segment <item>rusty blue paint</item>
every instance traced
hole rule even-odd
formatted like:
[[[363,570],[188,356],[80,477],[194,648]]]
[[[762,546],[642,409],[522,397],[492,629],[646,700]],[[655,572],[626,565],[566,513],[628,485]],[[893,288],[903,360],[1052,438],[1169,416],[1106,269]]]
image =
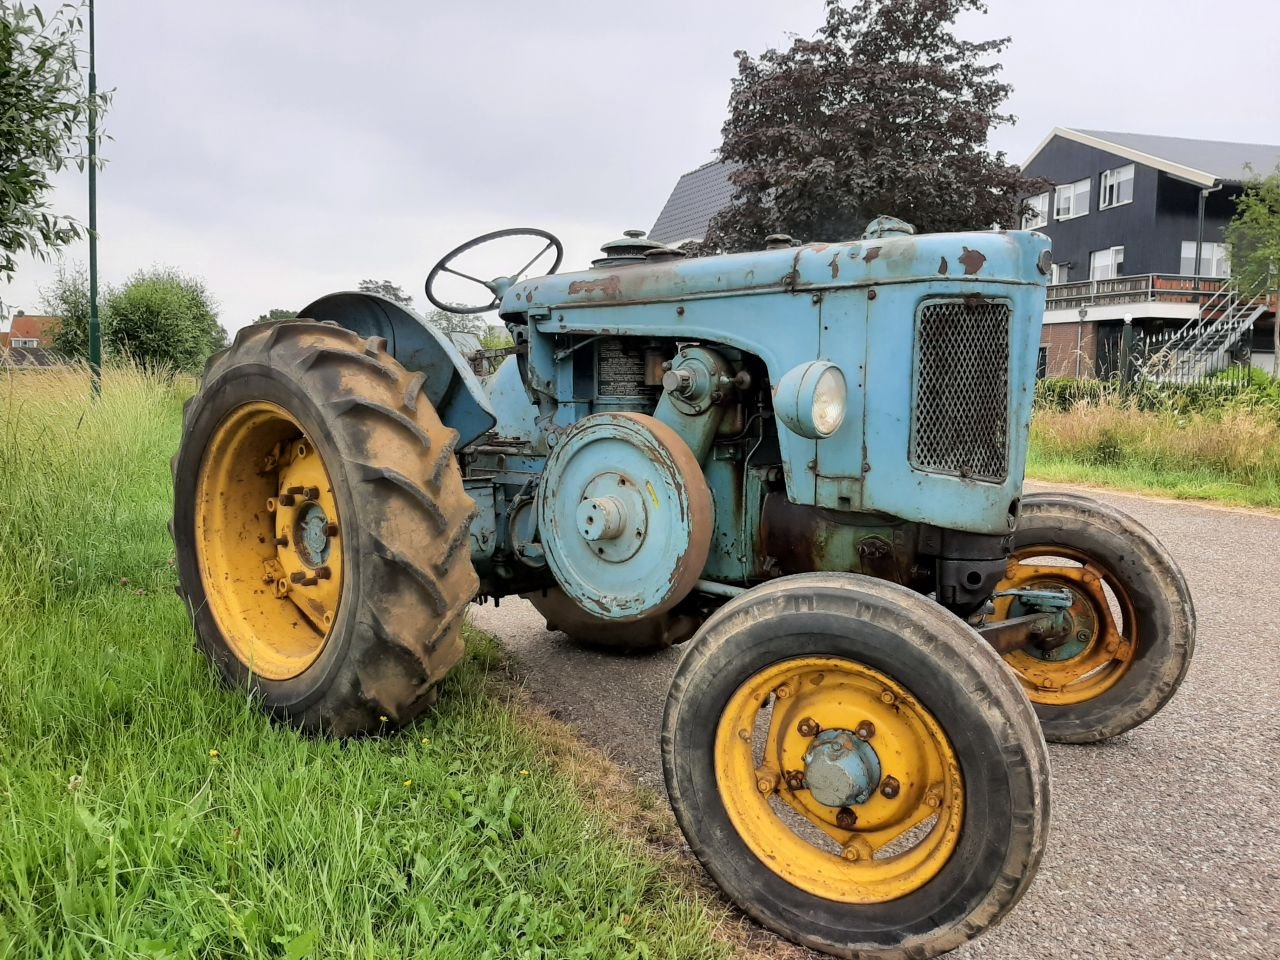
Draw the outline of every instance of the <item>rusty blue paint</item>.
[[[849,392],[846,420],[831,437],[817,441],[780,426],[778,440],[787,493],[792,502],[844,510],[874,511],[955,530],[993,534],[1009,530],[1011,504],[1020,495],[1045,288],[1038,264],[1049,240],[1033,232],[985,233],[910,236],[887,235],[873,240],[777,249],[711,258],[647,262],[533,279],[514,286],[503,299],[502,314],[529,321],[528,377],[532,388],[549,399],[548,427],[566,429],[586,413],[568,364],[556,359],[555,339],[567,335],[669,338],[723,345],[758,357],[775,386],[794,367],[817,360],[833,362],[844,372]],[[1002,480],[988,482],[913,468],[907,453],[911,429],[918,307],[928,299],[998,299],[1009,304],[1012,317],[1009,343],[1007,472]],[[964,269],[939,273],[943,259]],[[833,256],[844,266],[832,271]]]
[[[880,760],[872,745],[851,731],[838,729],[822,731],[815,737],[803,758],[805,766],[805,786],[819,803],[836,808],[859,805],[866,802],[880,783],[882,773]]]

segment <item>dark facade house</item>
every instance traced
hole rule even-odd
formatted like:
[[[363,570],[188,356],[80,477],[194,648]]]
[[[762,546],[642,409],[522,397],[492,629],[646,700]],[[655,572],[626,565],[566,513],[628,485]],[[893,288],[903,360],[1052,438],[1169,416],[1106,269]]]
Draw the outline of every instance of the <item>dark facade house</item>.
[[[1280,146],[1232,143],[1150,135],[1055,128],[1024,164],[1026,174],[1048,181],[1046,189],[1028,198],[1032,209],[1022,226],[1043,232],[1053,240],[1053,262],[1041,366],[1049,376],[1104,376],[1115,372],[1121,328],[1127,317],[1146,341],[1166,343],[1177,353],[1180,375],[1202,375],[1252,356],[1252,363],[1271,371],[1274,361],[1271,335],[1275,313],[1259,299],[1266,291],[1239,291],[1231,282],[1224,233],[1246,180],[1273,172],[1280,164]]]

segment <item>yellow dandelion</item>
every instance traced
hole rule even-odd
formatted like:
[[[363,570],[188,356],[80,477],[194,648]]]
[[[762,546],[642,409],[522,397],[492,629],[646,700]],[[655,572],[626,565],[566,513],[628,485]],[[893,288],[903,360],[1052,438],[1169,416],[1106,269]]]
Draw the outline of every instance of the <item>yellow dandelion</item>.
[[[208,754],[211,759],[218,759],[220,756],[220,752],[216,749],[209,749]]]
[[[386,724],[389,720],[388,716],[382,714],[379,718],[379,722]]]
[[[530,771],[526,769],[521,769],[519,772],[520,776],[524,776],[525,777],[530,776]]]
[[[407,789],[412,787],[414,782],[412,779],[407,779],[403,782],[403,786]]]
[[[421,741],[421,745],[431,745],[431,739],[424,737]]]

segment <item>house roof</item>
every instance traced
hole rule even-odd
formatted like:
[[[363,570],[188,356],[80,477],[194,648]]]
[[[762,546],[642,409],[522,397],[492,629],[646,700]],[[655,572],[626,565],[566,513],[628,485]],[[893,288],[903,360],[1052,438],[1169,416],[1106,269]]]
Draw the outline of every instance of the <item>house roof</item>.
[[[681,176],[649,233],[649,238],[662,243],[678,243],[688,240],[702,240],[705,236],[710,219],[730,203],[734,189],[727,178],[736,167],[730,162],[711,161]]]
[[[59,365],[62,361],[59,356],[48,350],[37,348],[10,348],[0,347],[0,367],[51,367]]]
[[[46,339],[54,336],[60,322],[59,318],[49,316],[25,315],[13,317],[9,331],[10,337],[14,339]]]
[[[1160,170],[1180,179],[1209,188],[1219,181],[1238,183],[1256,176],[1267,176],[1280,165],[1280,145],[1252,144],[1141,134],[1075,129],[1057,127],[1045,138],[1023,166],[1027,169],[1053,137],[1060,137],[1084,144]]]

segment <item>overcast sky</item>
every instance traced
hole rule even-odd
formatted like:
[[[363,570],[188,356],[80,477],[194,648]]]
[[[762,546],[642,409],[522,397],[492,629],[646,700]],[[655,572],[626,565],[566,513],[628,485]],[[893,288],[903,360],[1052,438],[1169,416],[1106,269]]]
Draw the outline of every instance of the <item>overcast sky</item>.
[[[419,298],[425,274],[438,255],[472,235],[511,225],[541,226],[565,239],[567,269],[585,265],[600,244],[629,227],[649,228],[679,175],[713,157],[738,47],[755,52],[813,32],[821,19],[822,0],[653,0],[631,4],[514,0],[461,3],[430,0],[221,0],[204,3],[97,0],[99,85],[116,89],[99,183],[100,274],[112,283],[150,264],[168,264],[204,277],[220,304],[222,325],[233,331],[272,307],[299,307],[321,293],[354,286],[362,277],[389,278]],[[1017,126],[996,131],[993,144],[1021,163],[1054,125],[1252,142],[1280,143],[1280,70],[1276,58],[1280,8],[1273,0],[991,0],[989,16],[966,18],[961,31],[974,39],[1009,34],[1013,42],[1003,60]],[[36,313],[52,266],[24,261],[14,282],[0,285],[0,301]],[[57,208],[85,219],[86,193],[77,178],[59,182]],[[70,260],[87,260],[84,245],[65,253]]]

